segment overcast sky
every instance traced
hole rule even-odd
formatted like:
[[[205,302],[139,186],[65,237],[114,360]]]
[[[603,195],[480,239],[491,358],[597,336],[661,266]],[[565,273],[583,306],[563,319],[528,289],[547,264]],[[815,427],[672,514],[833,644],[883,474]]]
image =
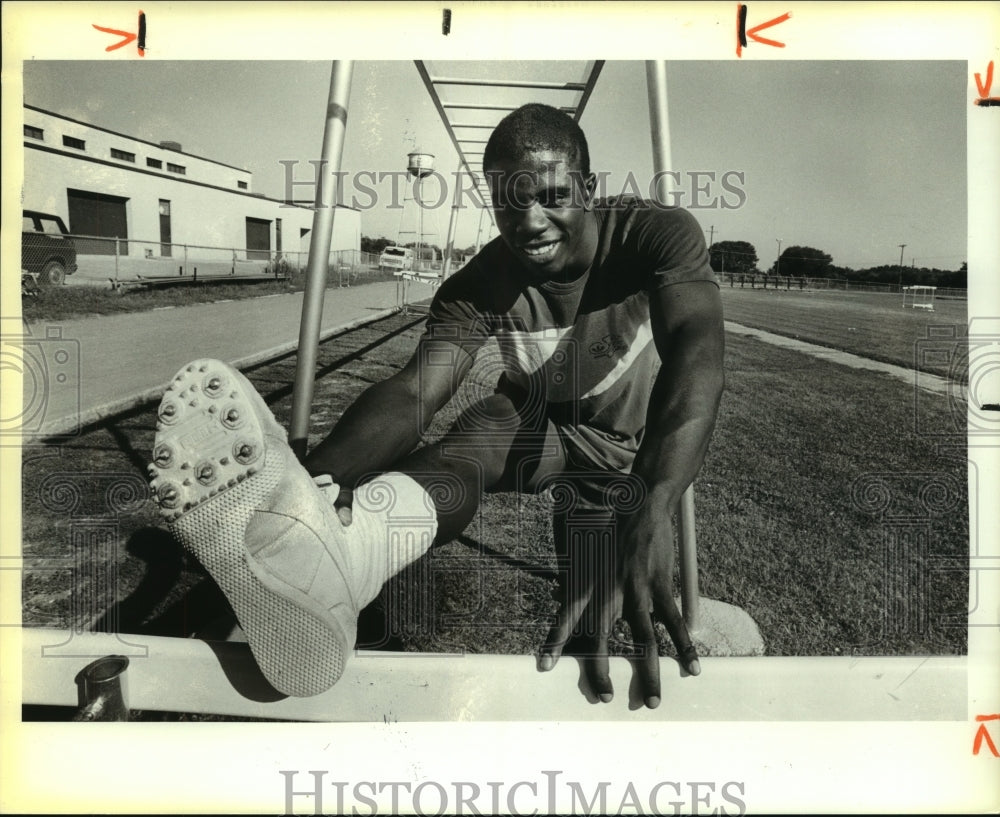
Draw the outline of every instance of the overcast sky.
[[[966,259],[966,63],[933,61],[671,62],[667,70],[672,165],[681,175],[678,204],[711,206],[692,210],[708,234],[713,226],[715,240],[747,240],[756,247],[762,269],[773,263],[778,246],[808,245],[830,253],[838,265],[860,267],[899,262],[900,243],[906,243],[904,263],[955,269]],[[255,191],[278,199],[284,195],[285,161],[298,162],[297,179],[310,179],[309,161],[320,157],[330,62],[142,61],[123,62],[33,61],[24,65],[25,102],[149,141],[180,141],[185,151],[252,170]],[[435,155],[435,167],[450,177],[458,159],[412,61],[355,63],[343,171],[405,171],[407,153],[417,147]],[[620,192],[631,174],[644,193],[653,174],[645,74],[642,62],[608,62],[581,122],[589,140],[593,169],[607,172],[607,192]],[[580,80],[584,63],[490,62],[477,66],[429,62],[431,74]],[[362,214],[362,233],[396,239],[399,230],[415,230],[415,208],[401,213],[380,204]],[[460,247],[475,243],[480,218],[472,207],[461,212],[456,242]],[[429,240],[443,245],[448,222],[448,204],[424,217]],[[485,100],[487,92],[460,88],[445,92],[449,101]],[[569,104],[574,95],[537,91],[539,101]],[[375,186],[384,203],[391,193],[391,181]],[[313,198],[309,187],[297,186],[294,198]],[[697,176],[702,193],[695,195],[692,172]]]

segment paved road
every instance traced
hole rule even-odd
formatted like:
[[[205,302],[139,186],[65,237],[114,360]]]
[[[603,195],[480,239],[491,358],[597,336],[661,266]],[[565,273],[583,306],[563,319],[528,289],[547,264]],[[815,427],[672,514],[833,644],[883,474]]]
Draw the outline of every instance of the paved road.
[[[302,292],[235,301],[225,301],[137,313],[35,323],[25,328],[23,324],[3,321],[4,362],[12,360],[9,347],[23,344],[24,408],[20,418],[27,439],[72,433],[80,427],[109,414],[155,398],[181,365],[196,357],[215,357],[241,366],[296,346],[303,299]],[[326,290],[321,332],[328,332],[383,315],[397,306],[396,282],[379,282],[352,287]],[[412,303],[433,295],[429,285],[411,283],[408,298]],[[7,409],[3,417],[5,431],[18,419]]]

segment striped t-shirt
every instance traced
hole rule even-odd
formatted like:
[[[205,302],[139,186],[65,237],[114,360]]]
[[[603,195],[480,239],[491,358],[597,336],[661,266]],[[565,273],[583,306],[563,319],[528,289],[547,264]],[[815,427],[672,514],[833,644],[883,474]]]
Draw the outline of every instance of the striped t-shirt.
[[[650,393],[660,363],[650,326],[649,295],[657,289],[684,281],[715,281],[701,227],[690,213],[680,208],[665,209],[632,200],[598,202],[595,207],[601,236],[592,268],[573,282],[534,282],[500,238],[493,240],[467,265],[443,283],[432,302],[426,336],[451,339],[473,347],[494,336],[499,343],[506,379],[531,395],[539,395],[546,402],[548,414],[560,430],[570,458],[580,466],[626,471],[642,438]]]

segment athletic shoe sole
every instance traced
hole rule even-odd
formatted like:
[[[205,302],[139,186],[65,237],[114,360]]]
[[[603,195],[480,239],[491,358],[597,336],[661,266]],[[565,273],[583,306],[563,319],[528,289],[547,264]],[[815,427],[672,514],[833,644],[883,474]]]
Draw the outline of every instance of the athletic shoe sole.
[[[270,684],[286,695],[304,697],[321,693],[337,682],[353,644],[356,608],[330,533],[336,516],[288,446],[286,433],[246,377],[220,361],[205,359],[192,362],[176,375],[159,405],[157,429],[149,474],[160,511],[176,538],[202,562],[230,602],[257,663]]]

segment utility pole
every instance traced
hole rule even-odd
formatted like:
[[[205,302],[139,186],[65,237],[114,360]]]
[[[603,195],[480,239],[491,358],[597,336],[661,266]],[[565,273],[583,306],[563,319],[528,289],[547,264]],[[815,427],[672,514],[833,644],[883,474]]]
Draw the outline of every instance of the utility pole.
[[[900,252],[899,273],[899,286],[901,292],[902,290],[902,282],[903,260],[903,252],[906,244],[900,244],[901,254]]]

